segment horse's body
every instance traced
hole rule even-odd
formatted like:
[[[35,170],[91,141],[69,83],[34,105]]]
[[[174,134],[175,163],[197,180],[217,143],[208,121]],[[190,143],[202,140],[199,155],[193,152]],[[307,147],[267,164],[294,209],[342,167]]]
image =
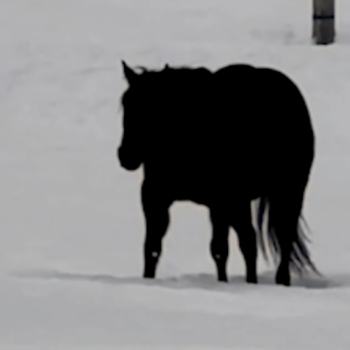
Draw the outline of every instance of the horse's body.
[[[309,266],[315,270],[306,247],[298,224],[302,211],[303,199],[314,157],[314,136],[307,107],[301,94],[293,82],[280,72],[265,68],[257,68],[247,65],[233,65],[225,67],[213,73],[204,68],[166,68],[159,72],[146,71],[139,75],[124,64],[124,72],[130,87],[123,96],[124,116],[124,134],[118,155],[122,166],[131,171],[144,164],[144,181],[142,187],[142,203],[146,220],[145,263],[144,277],[154,278],[161,251],[161,243],[169,225],[169,209],[174,201],[187,200],[209,207],[213,230],[211,253],[216,263],[219,281],[227,281],[226,266],[228,255],[228,237],[229,227],[235,228],[246,264],[247,282],[257,283],[256,265],[257,255],[256,233],[252,224],[250,201],[260,198],[260,206],[258,210],[260,242],[264,249],[263,226],[262,219],[267,208],[269,213],[268,238],[275,252],[282,256],[276,277],[276,283],[290,285],[289,267],[303,268]]]

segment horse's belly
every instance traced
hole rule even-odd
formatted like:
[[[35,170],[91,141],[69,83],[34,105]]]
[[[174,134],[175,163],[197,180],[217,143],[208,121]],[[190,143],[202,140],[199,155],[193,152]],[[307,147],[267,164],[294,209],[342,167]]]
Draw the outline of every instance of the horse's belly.
[[[209,205],[210,201],[213,196],[214,189],[207,179],[203,177],[197,177],[191,178],[190,176],[184,177],[179,176],[173,183],[171,190],[175,200],[182,201],[192,201],[198,204]]]
[[[168,193],[171,198],[176,201],[191,201],[203,205],[209,205],[214,202],[221,201],[229,201],[235,198],[241,198],[247,200],[253,200],[261,197],[264,189],[264,181],[258,173],[251,171],[246,171],[243,173],[229,167],[220,171],[200,165],[196,168],[186,167],[167,167],[158,172],[153,171],[146,176],[154,182],[162,193]]]
[[[220,201],[225,202],[230,202],[235,199],[242,198],[242,199],[251,201],[261,197],[263,193],[262,189],[254,188],[244,188],[235,186],[231,184],[227,184],[227,186],[220,186],[216,187],[212,186],[201,186],[192,184],[191,186],[184,186],[180,188],[173,192],[176,201],[191,201],[203,205],[208,205],[208,206],[212,203]]]

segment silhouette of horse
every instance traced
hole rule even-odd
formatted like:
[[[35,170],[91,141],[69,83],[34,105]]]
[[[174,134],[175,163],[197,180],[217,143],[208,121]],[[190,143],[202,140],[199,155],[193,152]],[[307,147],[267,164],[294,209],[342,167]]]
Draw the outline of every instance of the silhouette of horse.
[[[280,260],[275,279],[276,284],[290,286],[290,269],[302,272],[310,269],[317,272],[306,245],[307,238],[301,226],[303,201],[314,157],[314,134],[307,107],[302,95],[294,83],[281,72],[268,68],[258,68],[243,64],[230,65],[213,72],[205,68],[174,68],[167,65],[160,71],[151,71],[144,68],[142,73],[137,73],[122,60],[124,75],[130,85],[121,98],[124,112],[122,141],[117,153],[121,166],[131,172],[143,165],[144,175],[141,191],[141,198],[146,224],[146,236],[144,244],[144,278],[155,278],[156,270],[162,249],[162,240],[169,226],[169,209],[174,201],[188,200],[208,207],[212,226],[211,254],[215,262],[218,281],[227,281],[226,267],[229,251],[228,243],[229,227],[233,228],[237,234],[246,269],[246,282],[257,283],[257,249],[259,244],[266,258],[266,243],[276,261]],[[251,201],[259,199],[257,209],[257,234],[252,222]]]

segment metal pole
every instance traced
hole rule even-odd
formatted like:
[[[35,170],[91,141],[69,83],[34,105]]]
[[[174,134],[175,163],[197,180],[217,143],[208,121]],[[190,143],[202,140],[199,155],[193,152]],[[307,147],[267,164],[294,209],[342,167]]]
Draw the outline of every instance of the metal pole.
[[[314,40],[317,45],[327,45],[333,43],[335,38],[335,0],[313,0],[313,31],[312,35]]]

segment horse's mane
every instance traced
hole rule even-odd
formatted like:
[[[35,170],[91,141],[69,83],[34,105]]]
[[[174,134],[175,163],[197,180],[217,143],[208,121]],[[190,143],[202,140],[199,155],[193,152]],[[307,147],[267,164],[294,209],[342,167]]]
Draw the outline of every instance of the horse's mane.
[[[209,75],[214,75],[215,73],[204,67],[192,67],[186,66],[174,67],[170,67],[167,63],[162,70],[157,70],[149,69],[145,67],[141,66],[135,67],[142,72],[138,73],[139,81],[139,86],[143,86],[143,94],[149,94],[156,88],[160,86],[160,84],[168,88],[181,83],[186,84],[190,83],[197,84],[203,79],[207,79]],[[122,95],[120,101],[121,107],[125,107],[126,101],[126,97],[129,90],[133,88],[130,85]]]

